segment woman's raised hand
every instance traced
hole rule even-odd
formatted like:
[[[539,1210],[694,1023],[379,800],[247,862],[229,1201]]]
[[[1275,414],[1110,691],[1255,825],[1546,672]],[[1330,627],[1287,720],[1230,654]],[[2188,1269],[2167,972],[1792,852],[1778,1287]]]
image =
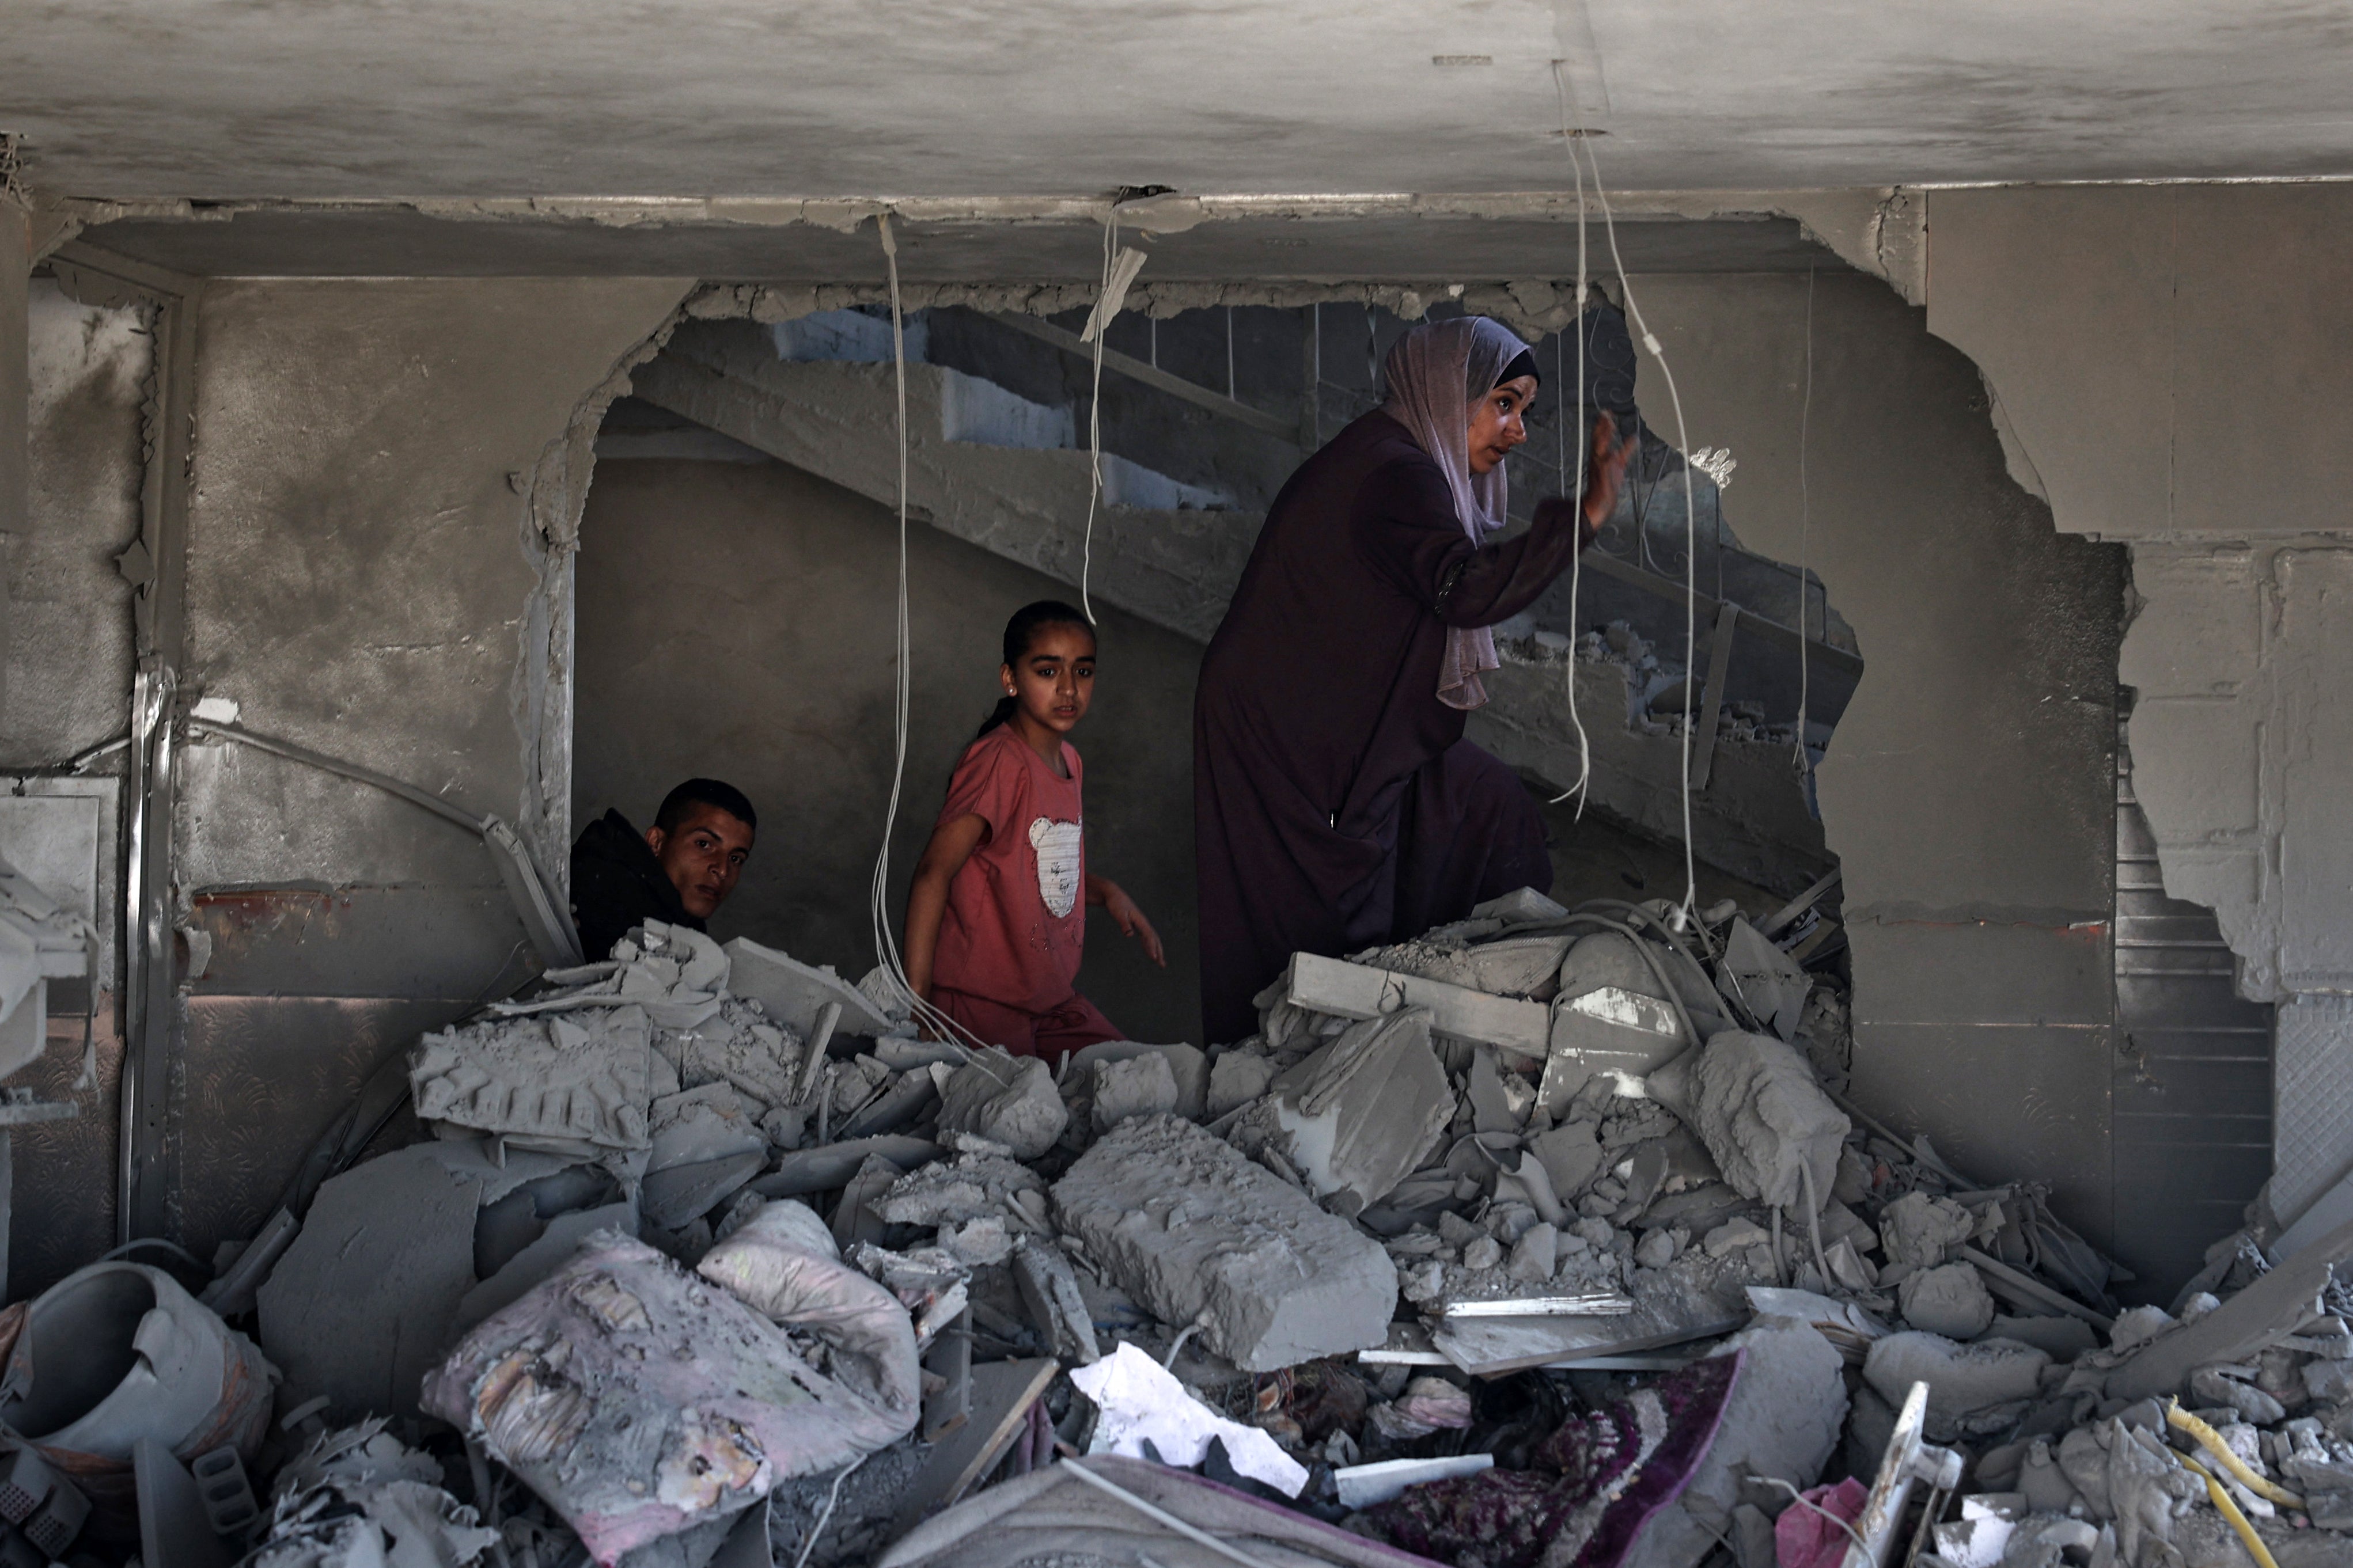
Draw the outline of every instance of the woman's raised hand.
[[[1617,438],[1617,422],[1609,413],[1600,412],[1595,421],[1592,435],[1592,452],[1583,505],[1586,531],[1583,542],[1589,543],[1614,513],[1629,464],[1639,445],[1640,426],[1638,421],[1622,441]]]

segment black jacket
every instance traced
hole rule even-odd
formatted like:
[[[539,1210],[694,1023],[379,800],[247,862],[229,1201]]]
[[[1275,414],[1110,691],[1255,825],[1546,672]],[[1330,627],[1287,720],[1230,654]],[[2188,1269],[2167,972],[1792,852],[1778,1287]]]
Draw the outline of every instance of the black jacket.
[[[580,834],[571,856],[572,910],[586,958],[592,963],[608,957],[615,943],[633,928],[649,919],[704,931],[704,921],[687,913],[678,892],[646,840],[617,810],[610,809]]]

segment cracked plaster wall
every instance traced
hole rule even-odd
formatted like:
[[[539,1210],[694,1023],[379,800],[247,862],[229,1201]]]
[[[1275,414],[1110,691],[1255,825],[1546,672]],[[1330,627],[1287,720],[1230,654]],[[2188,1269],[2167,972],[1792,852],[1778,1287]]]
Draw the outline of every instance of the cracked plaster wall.
[[[118,1008],[120,905],[115,759],[100,762],[89,778],[59,779],[69,761],[124,730],[132,661],[131,594],[113,560],[140,532],[145,408],[152,388],[153,342],[144,311],[80,305],[47,279],[32,279],[21,298],[22,350],[10,363],[24,375],[22,489],[18,517],[0,530],[0,795],[32,797],[0,805],[16,828],[39,837],[68,813],[96,828],[99,843],[88,889],[100,939],[91,992],[73,981],[52,984],[49,1048],[9,1083],[79,1107],[76,1118],[16,1131],[15,1222],[8,1234],[10,1285],[18,1294],[44,1287],[111,1245],[121,1037]],[[80,1084],[83,1010],[88,1007],[100,1066],[96,1082]]]
[[[1693,447],[1729,447],[1740,464],[1723,502],[1744,543],[1767,556],[1811,567],[1851,626],[1867,666],[1817,776],[1824,830],[1844,872],[1844,910],[1853,948],[1856,1095],[1868,1110],[1932,1139],[1960,1169],[1990,1182],[2029,1175],[2052,1183],[2061,1213],[2102,1242],[2112,1234],[2116,1203],[2110,1156],[2114,1011],[2106,929],[2113,907],[2115,677],[2125,579],[2122,551],[2054,532],[2046,509],[2009,477],[1975,366],[1925,331],[1921,314],[1878,280],[1841,268],[1807,274],[1637,278],[1637,299],[1673,363]],[[1672,439],[1674,412],[1647,354],[1638,389],[1647,417]],[[1810,411],[1805,395],[1810,318],[1813,364]]]
[[[123,731],[132,666],[131,587],[115,569],[114,557],[139,536],[144,411],[153,363],[152,327],[141,310],[79,304],[46,278],[30,281],[26,300],[29,465],[23,526],[9,531],[5,638],[7,675],[0,686],[0,772],[52,770]]]
[[[2062,530],[2129,542],[2139,604],[2122,650],[2121,677],[2137,693],[2130,722],[2136,785],[2153,830],[2168,893],[2214,908],[2248,999],[2278,1003],[2274,1210],[2290,1219],[2353,1165],[2353,815],[2344,782],[2353,775],[2353,189],[2336,184],[1991,189],[1931,194],[1929,327],[1974,358],[1998,398],[2014,468],[2048,496]]]
[[[5,626],[14,622],[11,608],[12,552],[27,519],[28,426],[27,276],[30,239],[25,209],[7,195],[0,195],[0,638],[5,638]],[[0,724],[5,723],[8,710],[7,670],[11,646],[0,640]]]
[[[633,357],[664,328],[691,284],[664,279],[216,282],[198,322],[195,466],[189,542],[189,687],[238,703],[242,726],[408,781],[466,809],[515,821],[542,857],[568,836],[568,790],[543,781],[569,773],[570,557],[596,422]],[[478,839],[387,795],[254,751],[215,742],[185,749],[178,832],[183,921],[211,951],[193,985],[175,1099],[181,1237],[200,1250],[256,1223],[301,1149],[381,1058],[524,971],[530,950]]]

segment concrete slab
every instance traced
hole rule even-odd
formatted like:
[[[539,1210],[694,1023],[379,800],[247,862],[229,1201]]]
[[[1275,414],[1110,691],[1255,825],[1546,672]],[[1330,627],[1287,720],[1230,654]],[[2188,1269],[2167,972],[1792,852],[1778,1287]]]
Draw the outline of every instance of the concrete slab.
[[[1430,1014],[1418,1007],[1393,1016],[1358,1023],[1272,1080],[1267,1096],[1241,1113],[1228,1136],[1247,1154],[1273,1144],[1317,1197],[1356,1215],[1377,1204],[1433,1153],[1454,1113],[1457,1097],[1430,1045]]]
[[[758,1001],[769,1016],[807,1038],[815,1028],[818,1015],[828,1002],[840,1005],[838,1032],[871,1037],[890,1033],[892,1022],[854,985],[830,971],[804,964],[786,954],[739,936],[724,945],[729,963],[727,987],[735,996]]]
[[[509,1151],[505,1171],[491,1164],[474,1144],[438,1142],[415,1145],[368,1162],[322,1185],[299,1235],[258,1293],[259,1335],[267,1353],[286,1373],[286,1396],[291,1404],[325,1394],[332,1420],[350,1420],[374,1413],[416,1415],[420,1381],[453,1339],[459,1305],[477,1284],[473,1269],[476,1217],[494,1180],[511,1177],[510,1185],[554,1173],[570,1163],[562,1157]]]
[[[1168,1324],[1200,1322],[1208,1347],[1246,1371],[1269,1371],[1318,1357],[1371,1348],[1384,1343],[1397,1299],[1397,1271],[1380,1245],[1202,1130],[1171,1116],[1126,1121],[1096,1143],[1055,1185],[1052,1196],[1060,1226],[1114,1281]]]

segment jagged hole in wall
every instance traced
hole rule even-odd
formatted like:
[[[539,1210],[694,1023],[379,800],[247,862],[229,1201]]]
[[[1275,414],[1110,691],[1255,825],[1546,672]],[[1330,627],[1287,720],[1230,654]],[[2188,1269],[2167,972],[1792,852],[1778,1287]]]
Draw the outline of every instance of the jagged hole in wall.
[[[582,541],[575,822],[617,805],[640,821],[673,778],[731,768],[792,843],[748,878],[736,927],[851,970],[873,962],[854,922],[888,778],[888,509],[897,483],[888,310],[860,304],[781,320],[689,320],[607,416]],[[1692,813],[1704,903],[1733,896],[1754,915],[1772,909],[1831,868],[1810,780],[1862,668],[1853,634],[1813,576],[1743,547],[1716,479],[1647,428],[1631,482],[1572,593],[1567,577],[1497,634],[1505,663],[1471,731],[1548,799],[1578,777],[1571,681],[1593,756],[1588,798],[1549,808],[1559,897],[1681,898],[1679,777],[1687,689],[1702,747],[1720,602],[1737,604],[1712,747]],[[1358,298],[1317,305],[1133,309],[1113,323],[1103,385],[1103,508],[1095,525],[1093,593],[1106,617],[1104,678],[1087,733],[1091,853],[1151,907],[1190,909],[1189,703],[1193,668],[1273,498],[1303,456],[1378,404],[1380,362],[1409,320]],[[1033,318],[944,304],[907,319],[913,509],[933,525],[916,539],[915,725],[907,828],[893,864],[912,868],[947,767],[993,693],[996,630],[1024,596],[1074,596],[1087,493],[1090,358],[1075,339],[1086,310]],[[1573,481],[1577,447],[1550,374],[1510,469],[1514,520]],[[1112,982],[1113,1016],[1183,1022],[1139,975]],[[1686,571],[1701,593],[1696,681],[1683,670]],[[1573,322],[1560,354],[1550,333],[1535,343],[1544,366],[1576,366]],[[1686,542],[1686,485],[1697,517],[1695,550]],[[1811,636],[1800,678],[1800,621]]]

